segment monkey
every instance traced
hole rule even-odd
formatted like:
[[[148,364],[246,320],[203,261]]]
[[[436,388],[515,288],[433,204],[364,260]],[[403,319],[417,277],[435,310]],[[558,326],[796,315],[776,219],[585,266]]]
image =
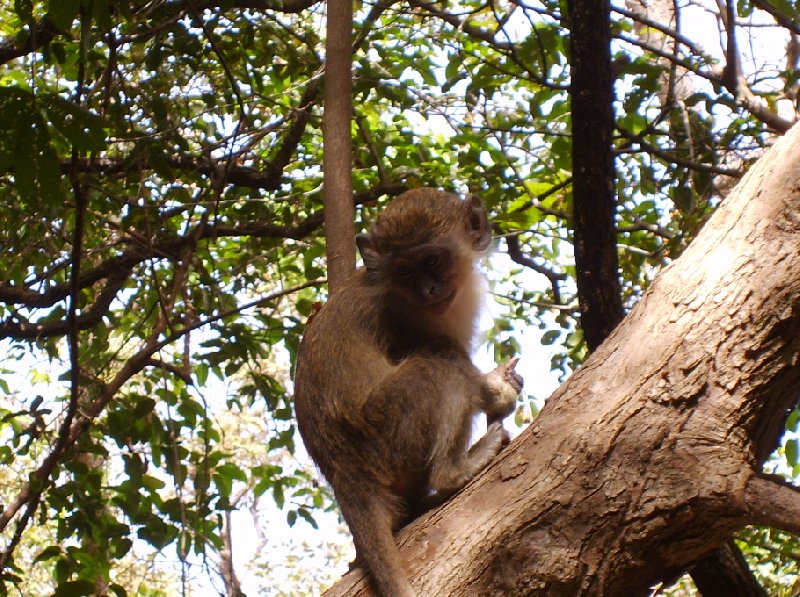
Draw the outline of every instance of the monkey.
[[[354,539],[358,562],[365,562],[377,593],[383,597],[413,597],[413,592],[392,534],[416,516],[453,495],[489,463],[509,440],[501,421],[514,410],[523,379],[514,371],[515,359],[484,376],[471,361],[470,354],[486,284],[475,267],[492,240],[487,215],[478,197],[465,200],[433,188],[418,188],[399,195],[379,215],[368,233],[357,235],[356,243],[364,263],[330,298],[309,323],[298,351],[295,375],[295,405],[298,428],[308,452],[329,483]],[[473,418],[483,410],[489,422],[486,434],[469,448]]]

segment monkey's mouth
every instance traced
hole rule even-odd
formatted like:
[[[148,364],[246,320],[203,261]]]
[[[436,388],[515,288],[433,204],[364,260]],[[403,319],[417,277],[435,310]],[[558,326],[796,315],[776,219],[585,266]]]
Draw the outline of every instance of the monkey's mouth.
[[[452,304],[458,291],[454,289],[450,294],[443,299],[432,303],[426,307],[435,313],[435,314],[440,315],[444,314],[448,310]]]

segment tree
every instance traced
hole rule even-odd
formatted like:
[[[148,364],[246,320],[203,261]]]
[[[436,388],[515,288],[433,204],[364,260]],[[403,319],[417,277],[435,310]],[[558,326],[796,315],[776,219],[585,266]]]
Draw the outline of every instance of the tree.
[[[590,2],[569,2],[570,55],[571,59],[570,92],[572,129],[573,215],[576,281],[581,312],[581,326],[589,350],[595,350],[622,319],[624,312],[619,281],[616,237],[614,182],[615,177],[612,139],[613,129],[613,77],[611,59],[610,3],[606,0],[598,0]]]
[[[352,94],[352,42],[353,10],[351,1],[329,1],[326,33],[325,92],[323,119],[323,141],[325,148],[323,158],[326,225],[326,260],[328,271],[329,287],[333,290],[355,270],[355,242],[353,220],[352,182],[351,178],[352,162],[351,122],[353,109]]]
[[[225,518],[236,505],[272,498],[291,522],[308,521],[331,501],[310,470],[291,458],[295,447],[288,376],[305,319],[325,296],[321,153],[324,5],[307,0],[213,2],[205,0],[110,3],[97,0],[45,0],[0,7],[0,334],[3,344],[0,389],[12,397],[0,406],[3,511],[0,515],[2,582],[23,592],[38,572],[56,570],[51,585],[71,592],[126,589],[125,567],[143,547],[155,565],[179,562],[165,574],[188,586],[200,569],[228,593],[237,581],[207,568],[218,560],[224,570],[232,540]],[[554,347],[554,368],[566,377],[588,353],[578,321],[574,233],[572,164],[568,24],[559,2],[409,2],[364,6],[356,11],[354,40],[353,202],[359,231],[393,195],[422,184],[481,194],[491,213],[511,270],[495,275],[518,283],[497,286],[502,310],[490,338],[499,358],[518,351],[513,329],[522,325],[541,325],[544,341]],[[760,1],[732,6],[676,9],[672,23],[630,6],[611,6],[611,64],[616,78],[613,143],[616,171],[616,241],[617,250],[623,305],[632,308],[659,270],[679,256],[747,168],[797,117],[797,19],[783,4]],[[227,443],[220,410],[242,415],[263,411],[269,437],[263,460],[247,460]],[[777,573],[763,580],[785,584],[798,565],[783,554],[794,540],[753,528],[738,536],[747,556],[774,564]],[[717,52],[684,25],[707,14],[725,42]],[[797,441],[791,437],[774,455],[787,471],[798,474]],[[750,53],[749,37],[763,31],[780,42],[779,53]],[[785,420],[788,430],[797,428],[796,410]]]
[[[551,396],[532,426],[454,500],[403,530],[398,538],[420,594],[573,595],[642,595],[660,581],[667,582],[718,547],[731,532],[748,524],[766,524],[795,533],[800,532],[800,491],[778,478],[760,473],[762,464],[783,432],[784,417],[797,402],[800,315],[800,127],[796,127],[757,164],[716,213],[680,259],[664,270],[608,340]],[[368,594],[362,573],[354,570],[329,594],[333,595]]]

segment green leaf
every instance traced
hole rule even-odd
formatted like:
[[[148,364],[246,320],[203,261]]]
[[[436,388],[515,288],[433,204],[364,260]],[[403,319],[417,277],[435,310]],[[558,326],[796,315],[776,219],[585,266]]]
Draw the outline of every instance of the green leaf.
[[[40,202],[47,204],[54,204],[62,201],[60,165],[56,154],[50,145],[50,140],[43,123],[37,118],[31,125],[33,134],[29,131],[24,134],[20,134],[17,144],[17,152],[14,162],[14,176],[17,190],[25,204],[34,205]]]
[[[670,194],[676,206],[684,213],[689,214],[693,212],[695,208],[695,192],[688,186],[680,186],[670,189]]]
[[[22,202],[23,209],[36,210],[45,205],[55,206],[63,203],[60,164],[58,157],[51,144],[50,134],[38,109],[38,98],[28,91],[16,88],[5,88],[0,85],[0,171],[13,170],[15,186]]]
[[[785,426],[786,431],[797,431],[798,421],[800,421],[800,408],[794,408],[786,419]]]
[[[80,0],[50,0],[48,3],[47,15],[53,23],[59,30],[68,31],[71,27],[74,20],[78,15],[80,4]]]
[[[800,462],[797,457],[800,455],[800,441],[797,439],[790,439],[786,441],[784,450],[788,466],[793,467],[797,466]]]
[[[95,0],[91,3],[93,10],[93,19],[103,31],[108,31],[114,26],[111,17],[110,0]]]
[[[58,95],[53,94],[41,98],[49,117],[55,128],[61,132],[78,151],[85,152],[95,152],[103,150],[106,146],[106,123],[102,118],[62,98]]]
[[[33,24],[33,19],[32,13],[33,11],[33,5],[32,0],[14,0],[14,10],[22,22],[28,24]]]
[[[34,562],[44,561],[55,558],[63,554],[62,546],[52,545],[46,548],[35,557]]]
[[[542,335],[541,342],[542,345],[552,345],[560,338],[561,334],[560,330],[548,330]]]
[[[127,597],[128,594],[125,588],[115,583],[111,583],[109,586],[110,591],[111,591],[118,597]]]
[[[95,590],[95,585],[93,582],[86,580],[76,580],[59,583],[52,597],[79,597],[93,595]]]

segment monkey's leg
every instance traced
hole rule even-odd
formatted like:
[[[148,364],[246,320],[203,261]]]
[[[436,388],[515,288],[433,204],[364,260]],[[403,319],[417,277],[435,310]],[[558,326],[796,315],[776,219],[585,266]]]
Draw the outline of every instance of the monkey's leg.
[[[508,435],[500,422],[495,422],[489,426],[485,435],[466,452],[450,454],[446,460],[435,463],[431,473],[430,484],[432,489],[444,499],[460,490],[492,460],[508,442]]]

